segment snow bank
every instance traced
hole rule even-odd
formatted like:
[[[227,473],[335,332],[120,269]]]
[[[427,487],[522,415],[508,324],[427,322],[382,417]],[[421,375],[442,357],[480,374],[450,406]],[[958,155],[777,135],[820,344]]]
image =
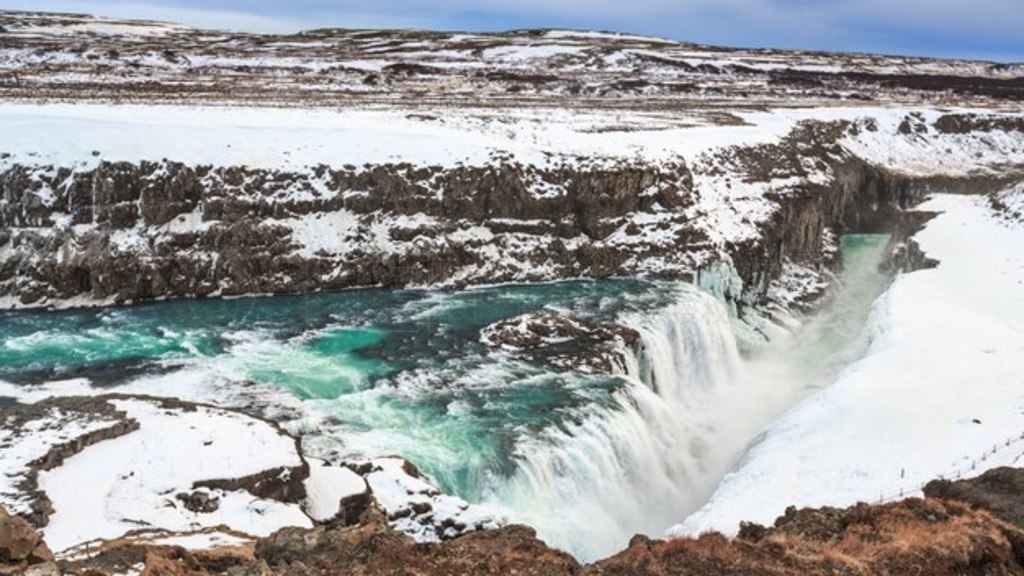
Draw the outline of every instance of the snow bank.
[[[311,527],[312,523],[299,506],[256,498],[244,491],[206,491],[220,500],[217,510],[209,513],[195,513],[186,509],[176,495],[183,492],[192,492],[193,483],[206,480],[243,477],[282,467],[295,467],[301,464],[294,440],[265,423],[236,413],[202,407],[194,411],[164,408],[157,402],[138,400],[114,400],[115,405],[141,424],[139,431],[95,445],[68,459],[57,469],[40,474],[40,486],[51,499],[55,512],[43,532],[47,542],[55,551],[63,551],[88,541],[115,538],[137,529],[161,529],[173,532],[185,532],[222,525],[253,536],[265,536],[285,526]]]
[[[1019,165],[1024,162],[1024,150],[1021,146],[1021,134],[1001,130],[968,132],[963,134],[939,132],[934,126],[935,121],[949,111],[925,110],[915,112],[923,132],[911,135],[901,133],[901,127],[907,118],[907,110],[895,110],[874,114],[876,130],[863,130],[855,137],[847,137],[843,143],[845,148],[860,158],[898,173],[914,176],[946,175],[951,176],[968,176],[983,171],[988,171],[990,166],[999,171],[1005,170],[1005,165]]]
[[[638,112],[625,119],[587,111],[562,109],[446,110],[441,118],[409,114],[410,110],[245,108],[224,106],[150,106],[94,104],[38,104],[0,103],[0,131],[6,135],[0,147],[0,169],[16,163],[31,165],[91,166],[101,161],[172,160],[194,165],[239,166],[273,169],[293,169],[319,165],[407,162],[420,165],[490,164],[495,152],[511,154],[514,159],[541,166],[550,161],[547,154],[587,158],[589,163],[609,159],[673,160],[681,157],[694,159],[703,152],[738,145],[755,145],[777,141],[803,119],[851,119],[884,115],[903,117],[898,111],[865,108],[803,109],[740,113],[743,123],[718,125],[698,116],[684,117]]]
[[[411,476],[404,470],[405,462],[399,458],[384,458],[371,461],[377,470],[367,475],[366,480],[378,502],[395,528],[411,536],[419,542],[440,542],[442,537],[450,538],[466,531],[498,528],[498,522],[480,506],[471,506],[459,498],[443,494],[425,480]]]
[[[993,200],[993,204],[999,208],[1007,220],[1024,222],[1024,181],[1014,186],[994,194]]]
[[[920,208],[944,212],[916,236],[925,253],[941,262],[938,268],[900,276],[874,307],[869,324],[872,345],[866,356],[846,369],[835,384],[802,402],[768,428],[736,471],[727,476],[707,505],[669,532],[674,535],[693,535],[711,529],[735,534],[741,520],[770,523],[789,506],[845,506],[860,501],[888,500],[917,494],[924,483],[934,478],[976,475],[991,467],[1020,463],[1024,448],[1024,293],[1024,227],[999,220],[982,197],[937,196]]]
[[[4,425],[0,430],[0,503],[10,514],[28,514],[32,512],[30,498],[19,485],[28,478],[31,468],[30,463],[45,456],[51,449],[74,440],[87,434],[108,428],[117,423],[115,418],[106,419],[80,414],[69,414],[57,408],[52,408],[46,415],[30,422],[16,430],[11,428],[11,421],[9,417],[4,420]]]
[[[306,510],[315,521],[326,522],[333,520],[341,511],[340,503],[342,499],[368,492],[366,482],[357,474],[345,466],[331,466],[321,460],[309,459],[310,467],[310,476],[305,483],[307,495]]]

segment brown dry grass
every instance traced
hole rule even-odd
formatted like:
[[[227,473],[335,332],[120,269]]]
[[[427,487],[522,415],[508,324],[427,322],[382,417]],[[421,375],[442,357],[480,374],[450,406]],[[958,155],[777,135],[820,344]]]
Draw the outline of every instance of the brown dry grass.
[[[741,574],[776,576],[827,574],[876,576],[988,574],[997,575],[1024,574],[1021,562],[1024,531],[984,512],[971,510],[964,505],[936,500],[913,499],[883,506],[862,505],[844,510],[804,510],[787,513],[774,528],[769,528],[758,537],[730,540],[718,534],[706,534],[694,539],[680,539],[648,545],[638,545],[597,565],[595,574],[612,575],[709,576]]]

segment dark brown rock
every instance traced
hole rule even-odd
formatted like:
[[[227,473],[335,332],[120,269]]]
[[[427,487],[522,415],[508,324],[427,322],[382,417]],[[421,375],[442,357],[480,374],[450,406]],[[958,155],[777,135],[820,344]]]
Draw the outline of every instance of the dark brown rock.
[[[344,526],[353,526],[359,524],[369,508],[373,506],[375,502],[369,490],[362,493],[351,495],[341,499],[339,506],[339,511],[336,521]]]
[[[10,515],[0,507],[0,562],[19,562],[27,560],[35,555],[48,556],[52,561],[52,555],[47,548],[36,550],[40,546],[41,538],[32,525],[22,518]]]
[[[991,470],[976,478],[955,481],[947,480],[934,480],[924,487],[925,496],[962,502],[975,508],[987,510],[1005,521],[1024,527],[1024,470],[1004,467]]]

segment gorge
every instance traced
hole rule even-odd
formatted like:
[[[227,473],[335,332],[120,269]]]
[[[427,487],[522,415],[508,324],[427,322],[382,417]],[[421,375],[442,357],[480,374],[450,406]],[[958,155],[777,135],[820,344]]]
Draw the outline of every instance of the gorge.
[[[1024,407],[1019,391],[1024,313],[1024,118],[1017,69],[973,62],[714,48],[632,36],[550,30],[490,35],[324,30],[283,37],[6,11],[0,40],[0,395],[3,399],[0,505],[39,529],[65,570],[154,571],[146,552],[178,547],[200,556],[238,547],[246,551],[235,566],[298,573],[334,552],[381,538],[414,557],[476,546],[524,546],[573,573],[598,567],[640,570],[634,556],[775,542],[742,522],[801,526],[820,517],[786,507],[878,505],[835,514],[976,522],[956,504],[889,502],[920,495],[925,483],[1019,463]],[[1021,556],[1017,532],[983,515],[977,525],[1011,542],[996,553]],[[334,543],[295,555],[293,538]],[[709,529],[740,538],[729,545],[701,535]]]

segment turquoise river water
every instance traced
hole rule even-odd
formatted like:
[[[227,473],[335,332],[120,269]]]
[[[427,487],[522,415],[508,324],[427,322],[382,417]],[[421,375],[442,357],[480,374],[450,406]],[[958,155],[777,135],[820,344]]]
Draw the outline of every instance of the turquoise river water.
[[[656,535],[700,506],[763,425],[861,351],[862,331],[872,301],[884,290],[887,279],[875,271],[886,236],[846,236],[841,243],[846,264],[837,298],[795,337],[765,352],[765,358],[745,359],[737,352],[732,319],[720,301],[688,285],[634,280],[579,281],[527,286],[507,286],[455,292],[361,290],[334,294],[154,303],[130,307],[72,311],[0,313],[0,381],[19,386],[81,378],[102,389],[160,393],[257,409],[303,434],[308,451],[335,458],[399,454],[413,461],[445,491],[489,507],[510,520],[533,524],[545,539],[586,559],[612,552],[638,531]],[[593,375],[547,362],[545,354],[572,352],[571,343],[531,355],[491,349],[479,341],[481,329],[499,320],[547,308],[585,319],[622,322],[641,333],[645,352],[629,359],[622,375]]]

